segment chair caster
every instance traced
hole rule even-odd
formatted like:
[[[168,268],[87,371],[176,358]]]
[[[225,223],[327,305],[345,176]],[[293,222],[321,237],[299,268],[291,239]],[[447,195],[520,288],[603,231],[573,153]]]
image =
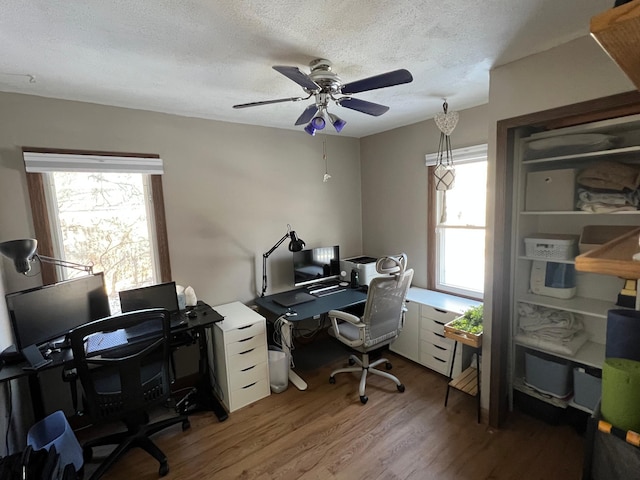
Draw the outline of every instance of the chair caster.
[[[191,425],[190,426],[190,421],[187,419],[182,422],[182,430],[183,432],[189,429]]]
[[[336,382],[336,381],[335,377],[331,376],[330,375],[329,382],[331,384],[335,384]]]
[[[160,464],[159,471],[159,476],[164,477],[162,476],[166,476],[169,472],[169,466],[167,462],[164,462]]]
[[[387,362],[385,363],[385,367],[387,370],[391,370],[392,368],[392,364],[389,362]]]
[[[360,395],[360,400],[362,404],[366,404],[368,400],[368,397],[365,395],[361,396]]]
[[[401,384],[397,386],[397,390],[402,393],[403,392],[405,391],[405,386],[402,384]]]
[[[348,360],[348,364],[349,366],[353,366],[355,364],[355,360],[353,358],[349,358]]]
[[[84,447],[83,450],[83,459],[85,463],[88,463],[92,461],[93,457],[93,449],[90,447]]]

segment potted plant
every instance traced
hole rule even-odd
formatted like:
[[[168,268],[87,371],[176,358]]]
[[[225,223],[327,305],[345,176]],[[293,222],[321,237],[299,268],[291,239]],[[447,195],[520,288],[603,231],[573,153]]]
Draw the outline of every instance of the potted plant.
[[[483,331],[483,304],[477,306],[468,308],[461,316],[445,324],[445,336],[452,339],[466,344],[476,348],[481,346],[481,339]]]

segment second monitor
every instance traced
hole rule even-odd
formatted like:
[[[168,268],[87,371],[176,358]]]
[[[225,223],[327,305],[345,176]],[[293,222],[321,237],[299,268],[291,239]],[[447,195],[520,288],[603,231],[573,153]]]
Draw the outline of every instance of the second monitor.
[[[311,249],[307,249],[297,252],[293,252],[293,259],[294,281],[295,286],[304,286],[339,278],[340,272],[340,264],[339,245],[329,247],[320,247]]]

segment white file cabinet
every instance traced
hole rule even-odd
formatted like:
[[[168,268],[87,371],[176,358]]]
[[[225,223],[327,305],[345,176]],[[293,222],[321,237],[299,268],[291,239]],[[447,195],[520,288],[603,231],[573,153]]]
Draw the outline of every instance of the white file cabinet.
[[[240,302],[234,302],[228,304],[212,307],[223,316],[224,320],[215,324],[212,329],[213,335],[213,341],[208,337],[209,344],[213,346],[213,364],[211,369],[212,381],[217,394],[230,413],[269,395],[270,395],[266,330],[265,318]]]
[[[403,330],[396,341],[390,345],[389,349],[448,377],[453,353],[454,341],[445,337],[444,332],[444,324],[454,319],[470,307],[480,304],[478,302],[438,292],[431,291],[415,287],[411,287],[407,296],[407,305],[408,309]],[[453,376],[459,375],[463,363],[462,358],[463,348],[457,348]]]

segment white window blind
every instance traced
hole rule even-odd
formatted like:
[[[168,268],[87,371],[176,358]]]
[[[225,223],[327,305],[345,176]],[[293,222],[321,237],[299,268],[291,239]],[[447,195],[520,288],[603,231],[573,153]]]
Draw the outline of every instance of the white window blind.
[[[452,154],[454,165],[472,162],[486,160],[487,154],[487,144],[482,144],[473,146],[460,148],[452,150]],[[425,155],[425,164],[427,167],[436,165],[438,153],[433,153]]]
[[[101,155],[81,154],[47,153],[23,151],[26,172],[30,173],[71,172],[115,172],[140,173],[154,175],[163,174],[163,162],[161,158],[132,157]]]

